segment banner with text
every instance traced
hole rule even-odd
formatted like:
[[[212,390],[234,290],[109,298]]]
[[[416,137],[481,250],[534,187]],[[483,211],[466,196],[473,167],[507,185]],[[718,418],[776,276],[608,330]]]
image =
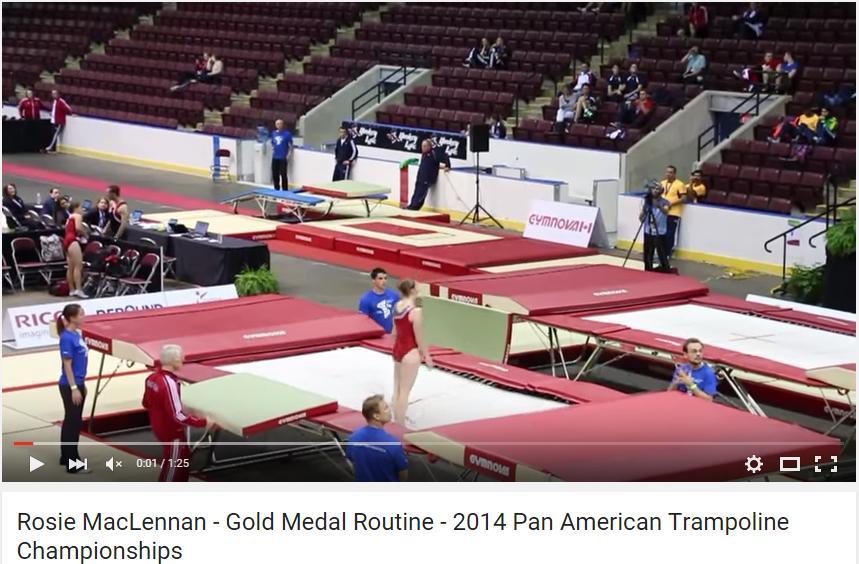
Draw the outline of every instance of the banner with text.
[[[371,123],[355,122],[347,121],[342,124],[347,128],[357,144],[385,149],[404,151],[415,153],[421,153],[421,144],[424,139],[429,139],[434,145],[443,149],[450,158],[465,160],[467,156],[467,139],[465,135],[443,133],[435,131]]]
[[[524,236],[528,238],[582,247],[588,246],[594,233],[598,228],[598,215],[599,209],[596,207],[540,200],[534,200],[531,205],[531,210],[527,219]]]
[[[238,298],[234,284],[213,287],[197,288],[164,292],[85,300],[73,300],[7,309],[3,324],[3,344],[16,349],[24,349],[54,345],[58,340],[52,335],[51,326],[67,304],[74,302],[82,305],[87,316],[139,311]]]

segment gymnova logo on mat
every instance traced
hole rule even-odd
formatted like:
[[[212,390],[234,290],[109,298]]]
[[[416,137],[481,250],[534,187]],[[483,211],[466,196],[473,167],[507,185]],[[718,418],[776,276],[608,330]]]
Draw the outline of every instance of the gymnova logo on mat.
[[[625,289],[617,289],[615,290],[606,290],[595,292],[594,291],[592,295],[596,297],[612,296],[626,294],[629,292]]]
[[[492,458],[471,448],[466,447],[465,452],[465,465],[470,468],[474,469],[481,470],[498,478],[508,480],[515,480],[515,469],[513,465]]]
[[[85,338],[85,342],[88,347],[100,352],[104,352],[109,354],[111,351],[111,344],[103,340],[87,336]]]
[[[268,338],[272,337],[285,336],[287,331],[281,330],[279,331],[264,332],[256,333],[246,334],[242,336],[243,339],[248,340]]]

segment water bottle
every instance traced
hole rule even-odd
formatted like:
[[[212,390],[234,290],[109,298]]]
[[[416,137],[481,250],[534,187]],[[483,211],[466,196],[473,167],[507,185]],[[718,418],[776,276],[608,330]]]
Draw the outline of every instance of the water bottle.
[[[37,192],[36,197],[36,204],[40,204],[42,203],[41,196],[40,192]]]

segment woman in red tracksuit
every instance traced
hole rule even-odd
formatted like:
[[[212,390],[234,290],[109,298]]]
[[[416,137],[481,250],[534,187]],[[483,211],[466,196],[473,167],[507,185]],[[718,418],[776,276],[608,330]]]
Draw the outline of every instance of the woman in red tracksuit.
[[[181,401],[180,386],[175,372],[182,368],[184,357],[182,349],[177,345],[165,345],[161,352],[161,366],[146,379],[143,406],[148,410],[152,429],[157,440],[163,444],[163,459],[159,482],[185,482],[189,480],[191,451],[188,445],[188,427],[206,427],[206,419],[185,413]]]

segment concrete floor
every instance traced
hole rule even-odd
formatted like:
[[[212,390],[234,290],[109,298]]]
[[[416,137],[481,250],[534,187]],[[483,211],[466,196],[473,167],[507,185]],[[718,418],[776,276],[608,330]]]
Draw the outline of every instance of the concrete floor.
[[[244,186],[229,182],[214,183],[207,179],[65,155],[4,155],[3,163],[11,163],[104,180],[104,186],[114,183],[141,186],[164,192],[215,202],[228,195],[243,190]],[[281,292],[344,308],[355,308],[359,297],[369,286],[367,273],[329,264],[273,253],[271,263],[272,270],[280,282]],[[220,472],[210,477],[215,480],[281,481],[333,481],[351,479],[338,453],[332,452],[294,460],[269,462],[248,468]],[[767,295],[781,280],[775,277],[756,273],[732,274],[722,267],[686,261],[676,261],[679,272],[707,283],[713,291],[739,297],[751,294]],[[455,480],[461,470],[445,464],[435,464],[431,475],[423,464],[414,458],[412,480]],[[37,192],[45,197],[51,184],[9,174],[4,169],[2,183],[15,182],[24,200],[33,201]],[[665,387],[663,382],[606,368],[600,374],[606,383],[635,380],[637,389],[645,390]],[[4,315],[6,308],[46,302],[54,299],[45,292],[4,293],[2,306]],[[152,213],[179,209],[149,201],[129,199],[130,207]],[[102,195],[100,191],[62,185],[63,191],[75,198],[95,199]],[[272,439],[293,441],[307,435],[293,429],[276,432]],[[826,428],[825,422],[803,418],[796,421],[817,428]],[[151,440],[145,431],[121,437],[126,440]],[[4,348],[4,355],[12,352]]]

